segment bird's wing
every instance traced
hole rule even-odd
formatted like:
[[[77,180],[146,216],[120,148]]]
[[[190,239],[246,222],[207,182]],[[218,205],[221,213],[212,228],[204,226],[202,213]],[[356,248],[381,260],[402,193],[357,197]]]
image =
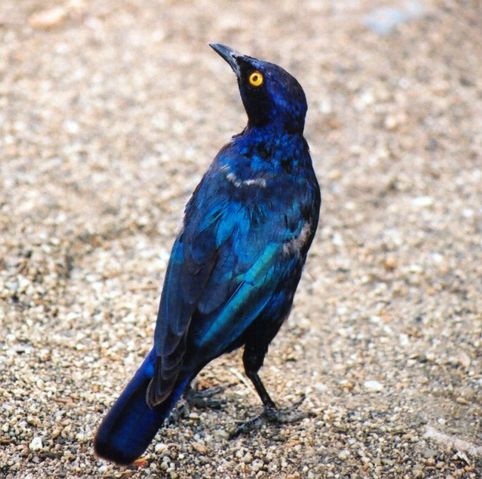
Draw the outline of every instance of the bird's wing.
[[[301,260],[286,250],[286,245],[300,234],[302,223],[293,228],[286,228],[287,215],[300,218],[299,206],[291,205],[291,211],[275,216],[258,212],[260,218],[265,217],[267,221],[254,220],[252,211],[235,201],[212,178],[206,187],[196,191],[186,210],[186,218],[183,230],[175,242],[166,274],[157,321],[154,341],[157,358],[154,376],[148,392],[148,403],[153,406],[161,403],[171,392],[183,363],[188,341],[205,351],[207,361],[222,353],[250,324],[270,300],[277,286]],[[217,185],[217,190],[211,191],[211,185]]]
[[[193,325],[195,336],[194,341],[197,348],[202,351],[206,351],[210,358],[216,357],[230,347],[243,333],[259,315],[272,299],[274,294],[283,278],[289,276],[289,272],[295,268],[297,261],[293,258],[288,259],[283,252],[283,245],[276,242],[269,242],[254,262],[250,268],[233,279],[232,283],[236,285],[236,289],[231,295],[227,296],[221,306],[209,314],[201,317],[200,324]]]

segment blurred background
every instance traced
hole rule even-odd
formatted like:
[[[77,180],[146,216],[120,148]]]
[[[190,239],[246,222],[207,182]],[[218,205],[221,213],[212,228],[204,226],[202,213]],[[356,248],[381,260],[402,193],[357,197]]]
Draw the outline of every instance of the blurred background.
[[[477,478],[482,476],[481,409],[482,257],[482,7],[478,0],[217,1],[91,0],[1,0],[0,11],[0,477],[144,477],[429,478]],[[315,416],[283,429],[266,428],[260,433],[231,443],[225,438],[238,421],[255,415],[261,406],[242,373],[239,352],[218,360],[202,373],[199,386],[230,385],[223,394],[228,403],[220,412],[193,410],[177,424],[164,429],[148,452],[145,469],[119,469],[94,458],[91,439],[102,416],[150,348],[162,278],[187,199],[220,147],[243,128],[246,121],[233,73],[206,44],[221,41],[242,52],[280,64],[298,78],[309,99],[306,135],[323,193],[322,220],[289,321],[273,343],[261,374],[279,404],[288,405],[305,392],[304,408]]]

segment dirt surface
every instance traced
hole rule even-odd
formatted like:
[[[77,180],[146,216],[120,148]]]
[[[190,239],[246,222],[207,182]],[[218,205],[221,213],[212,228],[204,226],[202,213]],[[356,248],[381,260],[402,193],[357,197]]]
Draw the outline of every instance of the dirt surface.
[[[383,33],[372,24],[381,2],[356,1],[248,2],[173,1],[1,0],[0,5],[0,429],[0,476],[8,478],[96,477],[245,478],[482,478],[481,400],[482,266],[482,13],[479,1],[393,2],[411,10],[403,22]],[[264,427],[259,433],[230,442],[226,437],[239,421],[260,413],[260,401],[243,375],[239,352],[215,361],[200,374],[199,387],[225,385],[226,406],[220,411],[192,410],[177,422],[163,429],[149,449],[143,468],[122,468],[97,460],[91,442],[98,423],[150,348],[162,278],[186,200],[219,148],[244,127],[245,119],[232,71],[206,44],[221,41],[241,51],[281,64],[295,75],[305,88],[309,103],[306,134],[323,191],[322,224],[313,245],[291,317],[273,343],[261,374],[277,402],[285,407],[306,393],[302,409],[313,416],[284,428]]]

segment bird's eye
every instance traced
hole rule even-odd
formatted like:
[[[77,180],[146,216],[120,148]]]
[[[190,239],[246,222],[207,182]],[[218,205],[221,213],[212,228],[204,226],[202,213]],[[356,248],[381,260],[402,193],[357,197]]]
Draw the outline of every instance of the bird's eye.
[[[248,79],[250,85],[254,87],[259,87],[263,84],[264,80],[264,78],[261,72],[257,71],[256,71],[252,73],[251,73]]]

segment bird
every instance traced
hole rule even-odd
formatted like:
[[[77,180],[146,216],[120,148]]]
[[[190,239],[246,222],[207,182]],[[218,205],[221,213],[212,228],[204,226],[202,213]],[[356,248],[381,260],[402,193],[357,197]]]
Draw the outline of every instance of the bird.
[[[187,203],[181,229],[174,242],[164,279],[152,348],[135,374],[99,426],[94,442],[96,456],[123,465],[131,464],[142,455],[197,375],[208,363],[221,355],[243,347],[243,367],[263,404],[263,414],[239,427],[239,433],[249,431],[262,419],[272,422],[284,422],[283,413],[271,398],[258,374],[270,344],[289,314],[306,259],[317,228],[321,203],[320,187],[313,167],[308,144],[303,135],[307,106],[306,97],[299,81],[278,65],[242,54],[223,44],[213,42],[211,46],[234,70],[248,122],[246,127],[219,151]]]

